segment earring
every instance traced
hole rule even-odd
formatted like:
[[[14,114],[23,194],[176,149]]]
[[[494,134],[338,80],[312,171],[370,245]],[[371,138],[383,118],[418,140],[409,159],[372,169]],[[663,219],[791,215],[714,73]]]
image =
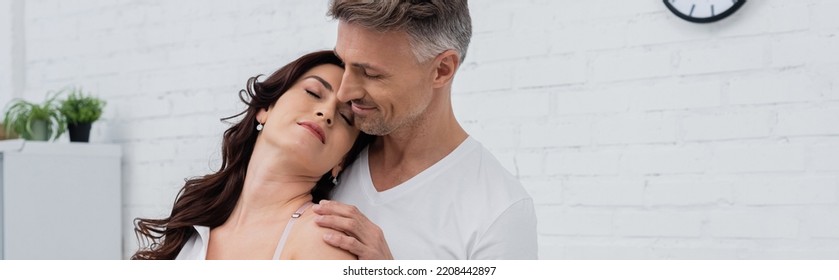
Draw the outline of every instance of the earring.
[[[256,128],[257,131],[261,131],[263,128],[264,127],[263,124],[261,124],[261,123],[257,125]]]
[[[338,177],[332,177],[332,183],[337,186],[339,182],[337,178]]]

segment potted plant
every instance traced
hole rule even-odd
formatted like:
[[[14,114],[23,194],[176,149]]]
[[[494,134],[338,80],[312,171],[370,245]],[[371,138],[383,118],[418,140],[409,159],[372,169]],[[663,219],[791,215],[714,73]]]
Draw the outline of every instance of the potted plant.
[[[70,136],[70,142],[88,142],[92,123],[98,120],[102,114],[102,110],[106,102],[96,97],[89,95],[85,95],[83,91],[79,88],[75,88],[70,91],[69,97],[61,102],[60,111],[65,117]]]
[[[51,137],[54,141],[65,132],[65,121],[63,116],[60,112],[56,101],[57,93],[50,98],[48,93],[48,97],[42,104],[33,103],[20,99],[15,99],[10,102],[5,114],[3,123],[5,124],[7,133],[13,132],[18,134],[23,138],[29,140],[48,141]]]
[[[0,123],[0,140],[13,139],[18,138],[18,134],[17,136],[11,129],[6,129],[6,125],[2,123]]]

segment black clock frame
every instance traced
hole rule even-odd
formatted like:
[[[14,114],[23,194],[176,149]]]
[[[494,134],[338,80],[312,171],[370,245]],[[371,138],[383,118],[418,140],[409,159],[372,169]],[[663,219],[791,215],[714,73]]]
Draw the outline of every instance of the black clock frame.
[[[717,21],[729,16],[735,12],[744,4],[745,4],[746,0],[740,0],[734,3],[732,7],[726,11],[720,14],[705,18],[697,18],[691,17],[682,13],[676,9],[670,4],[668,0],[663,0],[665,5],[672,13],[681,18],[687,21],[697,23],[709,23]]]

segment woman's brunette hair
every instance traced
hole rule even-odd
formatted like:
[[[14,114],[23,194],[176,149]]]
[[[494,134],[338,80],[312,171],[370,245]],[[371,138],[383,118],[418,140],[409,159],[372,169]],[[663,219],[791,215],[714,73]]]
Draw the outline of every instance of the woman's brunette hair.
[[[222,164],[217,172],[200,177],[188,179],[179,192],[169,217],[161,219],[152,219],[138,218],[134,220],[136,234],[141,247],[130,259],[174,259],[191,236],[197,233],[192,225],[200,225],[212,228],[219,226],[227,220],[239,198],[258,133],[256,129],[256,116],[259,110],[269,108],[306,72],[319,65],[330,64],[343,67],[342,61],[331,51],[320,51],[305,55],[279,69],[262,82],[257,81],[258,76],[248,79],[246,88],[239,92],[239,97],[247,106],[246,110],[236,115],[221,120],[227,120],[243,115],[242,119],[224,132],[222,146]],[[316,184],[312,192],[314,203],[327,198],[334,187],[331,174],[327,171]],[[343,161],[345,166],[350,165],[374,137],[361,132]]]

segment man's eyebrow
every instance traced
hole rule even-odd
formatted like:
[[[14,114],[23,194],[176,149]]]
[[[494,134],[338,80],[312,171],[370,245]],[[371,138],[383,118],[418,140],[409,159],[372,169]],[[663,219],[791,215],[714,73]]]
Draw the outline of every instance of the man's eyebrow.
[[[351,63],[350,66],[365,69],[365,70],[369,69],[378,72],[385,72],[385,71],[368,63],[359,63],[355,62],[357,63]],[[346,66],[346,62],[338,55],[337,48],[333,48],[333,52],[338,59],[341,60]]]
[[[384,72],[384,71],[378,68],[367,63],[351,63],[351,66],[364,69],[367,70],[372,70],[376,72]]]
[[[330,83],[329,83],[320,77],[315,75],[311,75],[304,78],[305,79],[312,78],[317,80],[321,82],[324,86],[324,87],[330,91],[333,91],[333,88]]]

